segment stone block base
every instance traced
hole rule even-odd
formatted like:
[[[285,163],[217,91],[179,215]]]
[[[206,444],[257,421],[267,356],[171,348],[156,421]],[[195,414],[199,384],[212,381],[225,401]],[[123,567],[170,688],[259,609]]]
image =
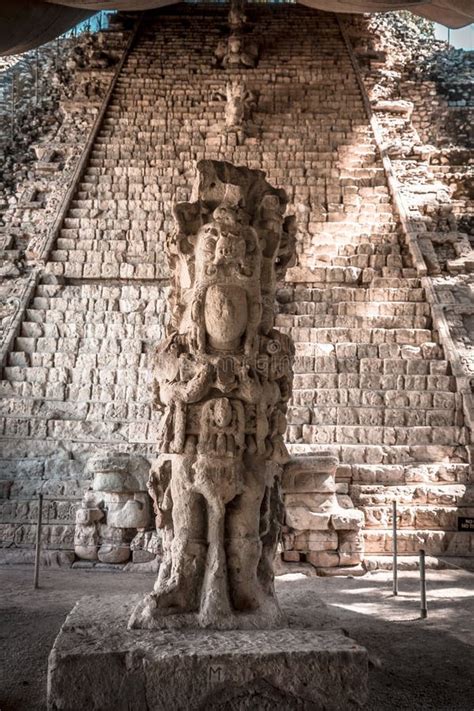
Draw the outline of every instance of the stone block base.
[[[50,654],[48,673],[48,707],[50,711],[129,711],[204,711],[229,709],[294,711],[341,710],[360,708],[366,700],[368,664],[366,650],[339,632],[320,632],[310,629],[286,629],[262,631],[164,630],[128,630],[127,623],[132,609],[140,597],[119,595],[103,599],[87,597],[80,600],[66,619]]]

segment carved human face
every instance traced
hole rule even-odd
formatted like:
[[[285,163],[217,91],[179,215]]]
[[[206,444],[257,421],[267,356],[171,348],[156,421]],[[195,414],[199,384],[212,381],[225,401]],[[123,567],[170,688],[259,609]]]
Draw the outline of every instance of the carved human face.
[[[240,52],[241,48],[241,43],[242,45],[240,38],[234,37],[230,37],[232,38],[229,38],[228,44],[230,52],[235,54]]]
[[[225,264],[231,262],[236,262],[240,263],[244,260],[246,251],[246,244],[244,239],[238,235],[229,233],[221,233],[215,247],[215,257],[214,262],[216,265],[221,264]]]
[[[197,244],[197,261],[201,263],[204,268],[204,272],[209,276],[217,272],[216,267],[227,267],[233,265],[239,267],[243,265],[246,255],[247,245],[244,238],[238,229],[233,229],[221,224],[216,221],[204,226],[199,232]]]
[[[239,346],[241,338],[245,332],[248,318],[248,310],[246,293],[241,287],[230,285],[214,285],[209,287],[205,295],[204,313],[205,325],[211,346],[217,349],[228,350]]]
[[[232,409],[229,402],[228,398],[219,398],[215,404],[213,412],[215,425],[220,428],[224,428],[229,426],[231,422],[232,418]]]

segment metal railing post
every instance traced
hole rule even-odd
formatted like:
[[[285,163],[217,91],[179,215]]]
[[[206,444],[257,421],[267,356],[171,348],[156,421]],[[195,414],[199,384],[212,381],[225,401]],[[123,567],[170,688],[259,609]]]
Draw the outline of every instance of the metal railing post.
[[[420,548],[419,555],[420,581],[420,615],[422,619],[426,619],[427,617],[426,585],[425,554],[425,550],[421,549]]]
[[[36,49],[35,56],[35,107],[37,110],[38,104],[38,94],[39,72],[39,51],[40,50]]]
[[[17,71],[13,70],[12,75],[11,98],[11,139],[14,140],[15,132],[15,114],[16,92],[16,72]]]
[[[36,536],[35,564],[34,573],[34,589],[37,589],[39,586],[39,574],[40,558],[41,546],[42,520],[43,498],[43,494],[40,492],[39,497],[38,506],[39,504],[38,513]]]
[[[393,573],[393,595],[396,596],[398,595],[398,563],[397,556],[398,558],[397,543],[397,503],[395,499],[392,503],[392,527],[393,539],[392,543],[393,559],[392,563]]]

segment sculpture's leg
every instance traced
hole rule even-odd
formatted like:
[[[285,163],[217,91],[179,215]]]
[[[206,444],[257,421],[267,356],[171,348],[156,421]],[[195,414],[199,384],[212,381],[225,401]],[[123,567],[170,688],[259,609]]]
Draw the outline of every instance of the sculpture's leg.
[[[283,518],[283,508],[280,481],[276,476],[272,487],[267,489],[265,496],[264,504],[267,510],[262,512],[262,516],[267,522],[265,529],[261,531],[262,551],[261,557],[258,568],[258,576],[264,592],[268,595],[274,595],[274,575],[273,566]]]
[[[171,485],[173,504],[173,522],[174,536],[171,546],[171,567],[166,578],[159,575],[155,588],[155,596],[157,607],[162,609],[163,613],[168,612],[189,612],[198,610],[201,587],[205,569],[207,548],[205,537],[205,517],[203,513],[202,498],[190,488],[186,470],[190,465],[188,461],[177,466],[172,478]]]
[[[231,613],[227,575],[226,554],[224,546],[225,526],[225,506],[218,498],[212,497],[207,500],[208,506],[208,550],[204,583],[202,587],[200,621],[203,626],[209,626],[230,619]]]
[[[243,493],[235,498],[227,507],[226,530],[226,541],[228,572],[233,606],[240,611],[257,609],[261,601],[261,590],[257,576],[257,571],[261,553],[261,542],[259,533],[260,525],[260,509],[265,491],[264,462],[256,459],[254,467],[248,467],[245,471],[245,484]]]

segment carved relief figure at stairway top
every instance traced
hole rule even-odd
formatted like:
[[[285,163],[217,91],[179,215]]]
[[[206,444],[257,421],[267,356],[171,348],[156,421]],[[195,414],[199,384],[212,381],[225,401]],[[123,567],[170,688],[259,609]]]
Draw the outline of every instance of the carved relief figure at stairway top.
[[[291,391],[293,345],[288,337],[274,329],[274,296],[277,276],[282,277],[294,254],[294,218],[285,217],[286,193],[269,185],[263,172],[216,161],[200,161],[191,201],[174,205],[175,227],[166,244],[173,282],[171,335],[157,348],[155,374],[156,404],[163,411],[158,447],[160,454],[152,468],[148,486],[154,502],[157,526],[162,529],[164,557],[154,591],[133,611],[131,627],[198,626],[221,628],[267,627],[283,624],[274,592],[272,565],[279,533],[281,514],[280,476],[287,454],[283,440],[286,424],[286,410]]]
[[[245,0],[231,0],[230,7],[228,15],[228,24],[231,30],[239,30],[245,27],[247,21],[247,17],[245,11]]]
[[[226,95],[225,120],[227,133],[232,132],[236,134],[238,143],[242,144],[246,136],[259,136],[259,130],[255,124],[251,120],[253,110],[257,107],[258,93],[247,89],[245,84],[241,81],[237,80],[233,80],[226,83]]]
[[[240,31],[232,31],[227,40],[220,42],[217,47],[215,53],[217,64],[222,66],[225,69],[245,69],[254,68],[257,66],[259,54],[259,48],[257,43],[250,34],[244,33]]]

